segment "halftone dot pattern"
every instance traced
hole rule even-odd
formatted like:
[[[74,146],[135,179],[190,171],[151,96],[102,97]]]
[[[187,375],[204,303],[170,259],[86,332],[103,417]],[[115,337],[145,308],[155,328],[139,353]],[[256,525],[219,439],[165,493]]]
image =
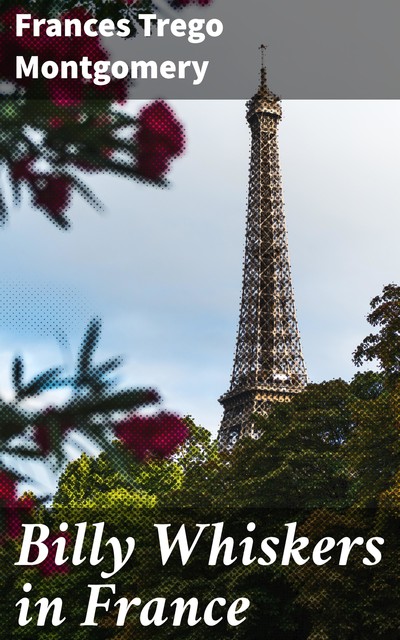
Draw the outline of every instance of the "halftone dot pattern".
[[[49,280],[38,283],[32,278],[32,274],[27,274],[27,279],[13,278],[0,278],[0,325],[4,334],[16,332],[22,335],[27,334],[42,339],[54,339],[63,347],[68,347],[70,335],[87,320],[91,312],[88,300],[79,287],[76,288],[62,284],[50,279],[51,275],[49,272]]]
[[[124,421],[120,422],[115,429],[116,436],[121,440],[128,450],[132,451],[138,460],[145,460],[147,456],[156,456],[162,458],[166,458],[173,454],[176,449],[185,441],[189,434],[188,426],[178,417],[166,412],[162,412],[153,416],[133,416]]]
[[[16,15],[24,11],[19,7],[13,7],[0,14],[3,30],[1,35],[2,75],[4,79],[21,86],[26,90],[26,99],[43,98],[49,98],[57,105],[64,107],[79,105],[84,99],[93,98],[108,100],[124,100],[126,96],[126,82],[112,80],[109,84],[100,86],[90,84],[83,78],[63,78],[56,77],[39,81],[31,78],[16,79],[15,72],[15,59],[17,55],[38,56],[39,65],[50,60],[55,68],[63,60],[79,62],[86,56],[92,62],[109,59],[107,53],[101,44],[100,38],[87,35],[82,26],[84,22],[92,18],[91,14],[82,7],[74,8],[60,13],[59,18],[62,24],[66,21],[73,21],[74,27],[73,34],[77,33],[79,37],[66,36],[57,38],[49,36],[44,31],[40,37],[34,37],[29,30],[19,37],[16,34]],[[43,17],[32,12],[32,19]],[[76,24],[81,25],[77,29]]]
[[[136,137],[137,151],[137,163],[136,167],[140,176],[154,180],[161,177],[168,171],[171,160],[182,153],[184,149],[185,138],[182,126],[177,120],[172,110],[165,102],[158,100],[143,108],[139,115]]]
[[[208,602],[217,597],[233,602],[238,596],[252,601],[244,623],[235,629],[223,620],[210,629],[202,623],[189,626],[184,615],[178,632],[200,640],[206,632],[215,637],[256,638],[306,640],[313,638],[396,638],[398,621],[398,570],[399,478],[397,457],[399,386],[382,387],[377,393],[375,377],[366,372],[350,383],[334,381],[310,385],[289,404],[275,407],[268,418],[258,418],[263,433],[257,440],[242,438],[231,451],[220,450],[208,433],[191,422],[164,411],[147,417],[136,413],[115,422],[113,443],[98,456],[85,455],[69,464],[61,478],[52,511],[41,512],[32,497],[25,496],[25,511],[17,498],[17,481],[6,471],[1,472],[0,493],[5,515],[0,553],[12,575],[5,601],[8,605],[2,619],[17,637],[41,638],[43,627],[17,625],[13,605],[22,596],[21,585],[30,582],[34,596],[62,597],[67,618],[63,631],[80,638],[93,637],[93,627],[79,628],[86,615],[90,584],[115,583],[118,597],[137,599],[122,627],[117,627],[117,611],[111,598],[109,611],[96,612],[102,638],[123,638],[127,632],[146,639],[155,628],[140,621],[141,609],[155,598],[165,598],[165,624],[157,627],[157,636],[168,638],[179,628],[172,626],[174,598],[196,599],[200,619]],[[49,551],[45,562],[25,570],[12,566],[19,552],[21,522],[46,522],[50,532],[45,544]],[[184,523],[192,542],[200,522],[207,525],[206,532],[185,566],[176,551],[162,567],[154,523],[167,523],[170,542]],[[113,563],[107,539],[115,536],[124,544],[128,536],[135,537],[135,552],[131,560],[112,577],[100,577],[100,571],[112,572]],[[295,544],[286,567],[282,562],[289,523],[295,524]],[[210,551],[216,523],[222,523],[222,538],[217,538],[218,562],[210,565]],[[93,549],[95,530],[103,534],[97,557],[104,558],[98,566],[86,561]],[[77,539],[76,523],[80,523],[81,565],[70,564]],[[57,561],[54,542],[61,541],[67,560]],[[62,634],[47,622],[44,629],[58,638]],[[46,428],[54,427],[50,410],[45,416]],[[90,348],[82,349],[80,357],[91,359]],[[86,403],[102,401],[92,393]],[[384,537],[384,546],[372,540]]]
[[[22,8],[12,7],[0,13],[0,56],[1,62],[0,79],[6,83],[6,91],[0,114],[0,144],[9,150],[4,156],[16,205],[20,202],[22,184],[30,189],[32,206],[41,211],[60,229],[69,229],[71,222],[67,214],[73,194],[77,193],[95,207],[101,210],[102,204],[85,183],[82,173],[105,172],[163,187],[167,186],[166,177],[173,159],[183,154],[185,143],[184,129],[170,107],[160,99],[146,107],[135,117],[115,107],[124,103],[127,97],[127,84],[125,80],[112,80],[107,84],[95,85],[83,77],[60,79],[15,79],[15,59],[17,55],[37,56],[39,63],[51,60],[53,65],[59,65],[63,59],[74,64],[87,57],[92,63],[109,59],[98,37],[85,35],[82,24],[93,15],[83,6],[60,12],[61,22],[70,21],[82,35],[77,38],[65,36],[55,38],[44,34],[39,38],[33,36],[29,30],[20,37],[15,36],[15,18]],[[7,215],[7,203],[1,199],[0,221],[5,222]]]
[[[156,628],[156,637],[219,638],[289,640],[365,640],[376,637],[390,640],[399,638],[398,528],[400,513],[399,443],[398,329],[398,290],[392,285],[383,301],[393,322],[383,344],[368,338],[359,353],[390,363],[389,375],[367,374],[348,384],[341,381],[313,385],[260,422],[260,438],[240,440],[230,451],[219,449],[208,433],[190,420],[162,410],[147,416],[141,412],[159,403],[158,393],[150,389],[116,390],[112,377],[121,360],[116,357],[99,363],[94,354],[100,337],[100,321],[96,317],[89,325],[81,343],[74,373],[68,376],[58,366],[27,380],[21,358],[14,359],[12,372],[16,402],[1,403],[0,422],[2,443],[16,438],[15,450],[23,463],[18,476],[5,469],[0,471],[1,528],[0,545],[2,596],[0,603],[0,638],[54,639],[59,638],[153,638],[154,626],[143,626],[134,607],[121,629],[114,607],[98,612],[99,627],[82,628],[91,584],[116,583],[119,597],[140,598],[143,604],[153,598],[199,598],[199,612],[214,598],[248,597],[251,603],[246,622],[234,628],[224,620],[208,628],[201,624],[171,626],[171,619]],[[173,159],[184,153],[184,131],[171,109],[161,99],[148,105],[132,120],[111,111],[111,103],[126,96],[123,82],[98,91],[104,101],[87,103],[89,88],[78,82],[61,81],[49,84],[46,102],[34,101],[24,124],[39,124],[45,138],[49,166],[44,170],[37,166],[42,154],[31,141],[20,141],[21,127],[2,127],[1,140],[13,150],[9,170],[16,192],[22,182],[30,188],[33,204],[61,228],[68,228],[67,209],[75,189],[95,205],[97,200],[69,168],[90,172],[107,171],[161,185]],[[73,429],[85,435],[103,452],[97,456],[84,454],[65,468],[50,510],[44,509],[32,495],[18,496],[18,483],[30,454],[57,470],[65,460],[64,444]],[[204,542],[184,567],[176,554],[162,567],[153,523],[169,523],[175,535],[184,523],[193,539],[199,522],[208,524]],[[28,522],[47,524],[50,532],[45,542],[47,557],[42,563],[26,569],[14,566],[21,548],[21,524]],[[282,544],[273,545],[270,558],[262,550],[260,540],[270,535],[284,540],[290,522],[298,523],[297,536],[306,536],[311,544],[301,555],[308,560],[302,565],[281,566]],[[105,57],[97,39],[85,40],[80,51],[72,50],[69,41],[55,47],[45,38],[40,42],[26,38],[21,45],[37,55]],[[319,567],[307,557],[322,538],[363,540],[355,544],[345,565],[339,564],[343,545],[335,545],[331,558]],[[36,601],[40,597],[62,598],[67,616],[65,624],[53,628],[50,622],[38,627]],[[124,542],[133,534],[137,540],[134,559],[113,576],[109,540],[111,536]],[[71,388],[71,397],[65,404],[28,412],[17,403],[39,398],[44,391],[64,386]],[[209,554],[212,533],[216,523],[223,523],[230,538],[221,552],[218,566],[210,565]],[[366,549],[366,541],[377,536],[386,540],[382,561],[370,567],[363,559],[374,562],[374,553]],[[32,624],[18,624],[16,602],[23,596],[31,597]],[[2,39],[2,69],[8,72],[15,40],[11,32]],[[82,561],[72,565],[71,556],[78,537],[76,523],[87,523],[80,556]],[[99,565],[89,563],[96,533],[104,521],[104,533],[98,552]],[[113,133],[128,124],[133,128],[123,151]],[[212,4],[206,0],[172,0],[172,7]],[[233,561],[224,565],[220,559],[231,544]],[[65,560],[56,560],[57,544],[65,546]],[[84,9],[75,9],[69,15],[84,19]],[[17,441],[26,435],[30,446]],[[100,575],[106,567],[111,577]]]
[[[213,0],[168,0],[170,5],[177,9],[195,5],[204,7],[206,6],[210,6],[213,2]]]
[[[61,229],[68,229],[70,225],[68,210],[73,193],[77,193],[96,208],[102,208],[102,204],[85,183],[82,173],[94,173],[105,172],[163,187],[168,186],[165,179],[172,161],[183,153],[185,146],[185,135],[183,127],[172,110],[164,101],[158,100],[143,108],[136,117],[129,116],[124,112],[113,110],[112,103],[91,101],[78,106],[59,107],[51,101],[34,101],[31,113],[32,126],[38,126],[43,136],[41,145],[34,147],[32,140],[27,139],[23,127],[2,129],[0,140],[12,150],[7,160],[16,203],[20,201],[22,184],[28,186],[31,194],[31,203]]]

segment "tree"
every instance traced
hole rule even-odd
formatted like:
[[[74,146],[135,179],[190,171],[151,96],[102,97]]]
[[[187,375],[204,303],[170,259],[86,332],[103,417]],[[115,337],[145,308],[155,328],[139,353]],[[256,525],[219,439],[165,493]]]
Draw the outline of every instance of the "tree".
[[[268,417],[256,417],[261,436],[240,441],[231,452],[220,451],[208,433],[187,418],[188,437],[175,453],[161,445],[149,422],[148,444],[141,443],[126,465],[116,465],[118,459],[124,461],[127,447],[136,447],[138,435],[145,433],[142,422],[129,421],[136,434],[127,438],[126,423],[114,432],[121,437],[97,458],[85,456],[69,464],[61,480],[52,511],[35,511],[29,516],[48,521],[55,530],[61,521],[105,522],[107,533],[124,540],[129,534],[137,536],[138,556],[118,577],[119,596],[141,597],[144,602],[160,594],[168,598],[196,596],[203,605],[217,596],[230,601],[241,595],[252,601],[245,624],[232,628],[223,621],[206,631],[209,638],[292,640],[366,640],[372,637],[396,640],[400,624],[398,601],[400,595],[398,531],[399,524],[400,460],[399,429],[400,384],[395,384],[392,371],[358,373],[349,384],[340,379],[311,385],[289,403],[274,404]],[[225,536],[232,537],[234,554],[240,559],[230,564],[208,565],[212,528],[211,524],[188,563],[183,566],[176,554],[161,568],[153,523],[169,523],[171,535],[175,535],[183,522],[193,537],[198,523],[222,523]],[[64,596],[74,611],[69,623],[71,634],[83,616],[84,599],[75,599],[91,583],[98,583],[98,569],[85,565],[57,578],[57,573],[45,576],[38,568],[21,574],[14,569],[7,587],[11,598],[21,582],[29,576],[48,594]],[[363,542],[354,546],[346,565],[339,565],[339,545],[335,547],[328,562],[319,567],[313,563],[281,565],[280,559],[287,523],[296,522],[296,533],[309,539],[310,549],[327,535],[337,542],[347,535],[352,540],[362,537]],[[133,614],[122,629],[115,628],[115,612],[102,615],[94,637],[103,638],[151,637],[152,627],[142,627]],[[245,540],[253,539],[254,557],[260,557],[261,540],[267,536],[278,536],[277,560],[266,567],[257,561],[241,564]],[[173,627],[167,624],[156,629],[158,638],[180,637],[203,640],[204,625]],[[384,538],[381,560],[372,567],[363,562],[366,541],[375,537]],[[17,629],[15,637],[43,638],[44,629]],[[5,563],[18,541],[10,535],[0,550]],[[92,629],[79,629],[81,639],[94,635]],[[3,616],[10,616],[11,606],[5,601]],[[10,491],[3,498],[13,500]],[[164,444],[176,441],[165,437]]]
[[[392,283],[384,287],[381,295],[373,298],[370,304],[372,310],[367,317],[368,322],[374,327],[378,328],[377,333],[369,334],[355,350],[353,358],[354,363],[359,367],[364,361],[371,362],[376,360],[381,371],[385,373],[389,379],[398,379],[400,372],[400,286],[396,285]]]
[[[30,512],[31,521],[48,525],[53,533],[51,542],[59,532],[59,523],[65,522],[71,523],[68,533],[68,541],[71,546],[76,536],[73,523],[86,522],[88,534],[85,538],[83,555],[90,557],[94,523],[105,522],[104,539],[115,536],[122,540],[134,535],[136,543],[135,558],[111,581],[117,583],[120,596],[141,597],[143,601],[163,592],[160,582],[160,566],[154,534],[154,522],[161,522],[172,495],[179,491],[183,481],[183,468],[178,460],[188,456],[188,449],[194,449],[197,437],[192,433],[190,445],[183,444],[183,439],[188,434],[187,425],[179,424],[179,430],[183,447],[180,453],[173,455],[178,445],[176,434],[178,425],[176,420],[168,421],[165,413],[157,426],[173,446],[166,457],[151,452],[154,442],[154,435],[143,434],[142,443],[147,439],[149,453],[144,460],[141,455],[142,448],[127,451],[126,442],[115,440],[98,458],[85,455],[70,463],[60,479],[59,488],[52,505],[52,509],[36,508]],[[21,540],[9,538],[0,548],[0,558],[11,570],[4,576],[10,588],[5,591],[0,606],[4,628],[11,638],[52,638],[55,630],[48,624],[45,628],[35,626],[36,617],[31,625],[20,627],[16,624],[15,602],[20,598],[16,595],[24,581],[30,581],[34,586],[35,594],[41,594],[51,599],[61,596],[68,618],[62,628],[63,634],[81,638],[111,638],[131,630],[131,623],[122,630],[115,627],[114,613],[100,612],[98,628],[79,628],[84,619],[89,594],[88,585],[104,582],[98,573],[113,566],[110,546],[103,545],[105,559],[100,568],[87,562],[75,567],[57,567],[51,554],[49,563],[25,570],[14,566]],[[148,637],[152,629],[140,629],[137,635],[135,622],[135,636],[144,638]],[[174,438],[167,438],[171,430]],[[185,425],[185,436],[181,427]]]
[[[352,539],[361,536],[365,540],[377,536],[385,541],[382,550],[382,560],[375,566],[369,567],[364,564],[359,550],[354,553],[345,567],[329,563],[317,571],[307,564],[303,569],[290,572],[288,577],[298,591],[298,602],[308,610],[312,624],[310,640],[338,638],[345,640],[364,639],[372,637],[393,640],[399,636],[400,620],[397,603],[400,596],[398,535],[399,519],[399,477],[400,461],[399,428],[400,388],[399,378],[400,346],[400,287],[391,284],[384,287],[382,294],[372,299],[368,321],[379,331],[366,337],[355,351],[354,362],[358,365],[376,360],[381,373],[369,372],[356,375],[350,386],[353,396],[347,404],[353,426],[338,452],[348,480],[346,499],[340,510],[317,509],[304,523],[301,532],[315,541],[329,535],[339,540],[345,533]]]

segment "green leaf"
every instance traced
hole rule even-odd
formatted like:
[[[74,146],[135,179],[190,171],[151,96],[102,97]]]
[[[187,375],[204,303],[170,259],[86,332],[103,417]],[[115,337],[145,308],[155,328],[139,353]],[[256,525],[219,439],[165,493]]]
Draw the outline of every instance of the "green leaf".
[[[75,188],[86,201],[98,211],[104,211],[104,206],[102,202],[96,197],[92,190],[83,183],[72,174],[69,173],[68,175],[71,179]]]
[[[62,367],[54,367],[34,377],[31,382],[26,385],[21,387],[17,395],[19,400],[38,395],[44,391],[53,388],[58,388],[66,383],[59,377],[62,371]]]
[[[91,400],[91,399],[80,402],[74,402],[72,409],[72,413],[91,414],[95,413],[119,411],[130,411],[144,405],[149,404],[150,400],[150,390],[130,390],[117,392],[109,395],[103,398]]]
[[[4,225],[6,223],[8,216],[8,210],[6,202],[3,194],[1,190],[0,191],[0,225]]]
[[[86,380],[86,379],[90,373],[92,357],[99,341],[101,330],[101,322],[99,318],[92,319],[87,328],[84,335],[80,351],[78,356],[77,371],[77,376],[78,380]]]
[[[23,412],[13,407],[12,405],[0,400],[0,442],[4,442],[13,437],[22,433],[28,425],[28,418]]]
[[[121,366],[123,362],[123,358],[120,356],[116,356],[118,357],[114,357],[95,367],[93,367],[93,375],[98,378],[101,378],[109,374],[117,368]]]
[[[14,391],[18,397],[23,385],[23,376],[24,368],[23,361],[21,357],[17,356],[13,361],[12,366],[12,380]]]
[[[9,163],[8,168],[8,175],[11,186],[14,206],[19,206],[21,202],[22,186],[20,180],[16,180],[11,169],[11,165]],[[8,162],[11,163],[11,158],[7,158]]]

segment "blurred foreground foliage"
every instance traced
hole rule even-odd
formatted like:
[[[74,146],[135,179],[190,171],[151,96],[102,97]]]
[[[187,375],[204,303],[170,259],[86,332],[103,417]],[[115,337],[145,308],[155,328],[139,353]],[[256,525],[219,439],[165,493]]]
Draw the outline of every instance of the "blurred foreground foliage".
[[[60,522],[106,522],[106,538],[115,535],[122,541],[128,536],[136,537],[135,559],[108,582],[116,583],[119,597],[140,597],[143,603],[157,596],[187,599],[194,596],[203,604],[218,596],[230,602],[242,595],[252,600],[246,623],[231,628],[224,620],[215,626],[172,627],[169,623],[157,628],[157,638],[183,637],[195,640],[227,638],[261,640],[319,640],[398,639],[400,626],[399,590],[400,450],[400,373],[393,365],[400,352],[400,336],[395,328],[400,314],[400,287],[390,284],[374,302],[378,340],[366,339],[355,353],[355,359],[368,358],[371,344],[380,370],[358,373],[349,384],[341,379],[311,385],[288,404],[275,405],[269,416],[256,418],[263,434],[257,439],[243,439],[230,451],[220,451],[208,432],[186,418],[190,435],[174,455],[166,459],[132,460],[127,473],[115,468],[109,451],[94,459],[84,455],[65,469],[51,511],[38,508],[30,517],[47,522],[56,531]],[[79,627],[87,607],[87,585],[105,582],[99,576],[101,569],[84,563],[62,575],[56,571],[47,577],[36,567],[21,573],[14,565],[21,540],[9,540],[0,549],[2,567],[8,566],[1,615],[8,637],[52,640],[68,633],[72,638],[153,638],[155,629],[140,626],[136,614],[128,615],[125,627],[115,627],[115,610],[98,613],[99,627]],[[284,566],[278,561],[266,567],[257,563],[208,566],[210,538],[207,534],[185,567],[174,554],[166,566],[162,568],[153,523],[170,523],[174,535],[183,522],[192,533],[196,523],[224,523],[224,534],[234,537],[239,558],[243,552],[238,542],[252,534],[256,557],[261,538],[285,535],[285,523],[297,522],[297,535],[307,536],[313,544],[329,535],[335,539],[380,536],[385,540],[380,564],[370,567],[362,563],[363,549],[355,550],[345,567],[339,565],[336,557],[320,567],[312,563]],[[60,629],[16,626],[15,605],[25,579],[34,583],[36,594],[63,598],[69,609],[69,618]],[[256,523],[256,531],[250,535],[246,527],[248,522]],[[118,440],[112,444],[116,452],[123,446]]]

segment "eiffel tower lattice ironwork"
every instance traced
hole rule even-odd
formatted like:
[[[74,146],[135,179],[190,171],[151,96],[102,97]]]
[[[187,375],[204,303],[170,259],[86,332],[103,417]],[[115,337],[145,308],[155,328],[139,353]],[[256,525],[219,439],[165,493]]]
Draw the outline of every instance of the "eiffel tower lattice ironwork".
[[[277,129],[283,112],[279,98],[270,91],[267,85],[264,61],[264,46],[261,46],[263,56],[260,85],[257,93],[247,104],[247,117],[252,137],[245,252],[240,316],[233,370],[229,390],[219,400],[225,409],[218,436],[221,447],[229,446],[244,435],[256,435],[252,413],[268,415],[272,403],[288,401],[307,385],[307,376],[298,329],[291,278],[281,181]]]

